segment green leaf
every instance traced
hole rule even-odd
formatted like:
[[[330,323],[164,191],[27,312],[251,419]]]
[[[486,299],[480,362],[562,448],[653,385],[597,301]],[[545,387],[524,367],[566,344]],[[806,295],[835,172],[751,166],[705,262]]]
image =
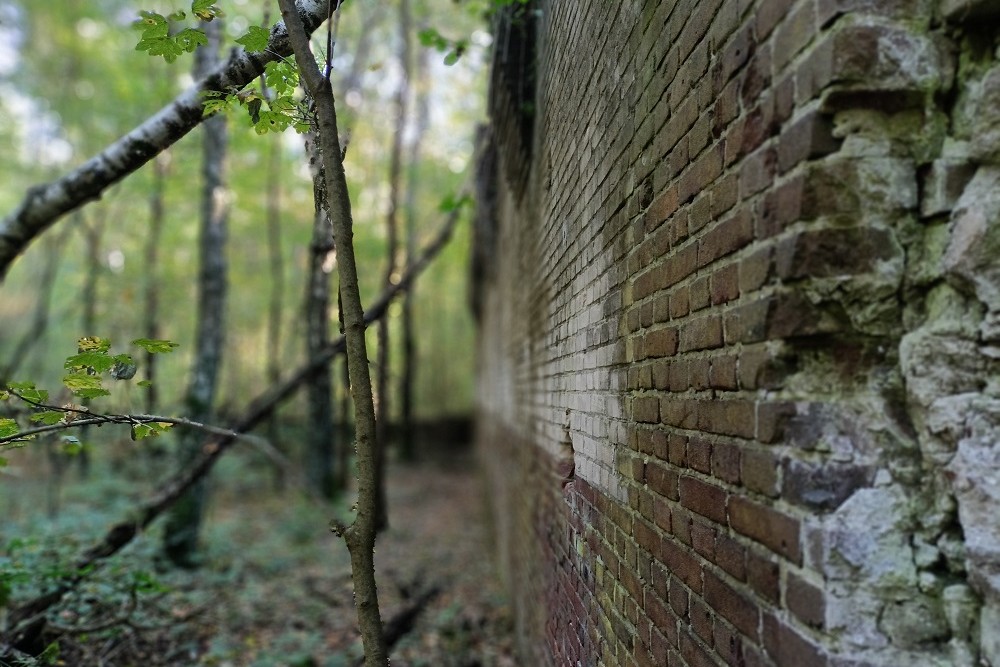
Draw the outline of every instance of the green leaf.
[[[61,440],[61,449],[64,453],[72,456],[80,453],[84,447],[80,440],[74,436],[63,436]]]
[[[84,398],[93,398],[101,396],[110,395],[109,391],[103,388],[101,377],[94,375],[90,375],[83,373],[70,373],[62,378],[63,384],[75,395]]]
[[[298,85],[299,78],[297,69],[294,64],[285,60],[271,61],[265,65],[265,84],[269,87],[273,88],[278,97],[292,94]]]
[[[36,412],[30,416],[30,421],[34,423],[39,423],[45,425],[52,425],[61,422],[67,414],[61,411],[47,410],[48,411]]]
[[[445,66],[451,66],[457,63],[461,55],[456,51],[451,51],[445,56],[444,61]]]
[[[218,17],[222,17],[224,14],[222,10],[214,4],[214,0],[193,0],[191,4],[191,9],[193,14],[203,21],[209,22]]]
[[[17,434],[21,430],[14,419],[6,418],[0,418],[0,438],[6,438]]]
[[[449,48],[449,41],[441,35],[438,31],[433,28],[426,28],[418,32],[418,38],[421,44],[426,47],[432,47],[440,51],[445,50]]]
[[[207,37],[203,31],[190,28],[186,28],[175,35],[173,38],[178,47],[187,52],[192,52],[200,45],[207,45],[208,41]]]
[[[25,401],[36,403],[45,403],[48,399],[49,394],[47,390],[42,390],[36,389],[35,384],[30,382],[10,382],[7,387],[21,396]]]
[[[168,340],[156,339],[139,338],[132,341],[132,344],[143,349],[147,352],[152,354],[172,352],[179,344]]]
[[[0,584],[0,606],[6,605],[6,599],[3,594],[3,588]],[[8,467],[8,461],[5,457],[0,457],[0,468]]]
[[[248,52],[258,52],[263,50],[268,46],[270,32],[266,29],[255,25],[251,25],[246,34],[235,40],[239,44],[243,45]]]
[[[96,373],[102,373],[111,369],[115,361],[103,351],[98,352],[83,352],[66,358],[64,365],[64,369],[73,371],[91,369]]]
[[[148,380],[142,380],[136,384],[140,387],[151,387],[153,384],[153,382]]]
[[[143,51],[148,51],[149,55],[154,56],[160,55],[168,62],[172,62],[183,53],[179,45],[172,39],[168,37],[154,37],[156,38],[142,39],[136,46],[136,50]]]
[[[150,437],[154,437],[165,431],[169,430],[172,424],[164,422],[152,422],[146,423],[134,424],[131,429],[131,439],[134,441]]]

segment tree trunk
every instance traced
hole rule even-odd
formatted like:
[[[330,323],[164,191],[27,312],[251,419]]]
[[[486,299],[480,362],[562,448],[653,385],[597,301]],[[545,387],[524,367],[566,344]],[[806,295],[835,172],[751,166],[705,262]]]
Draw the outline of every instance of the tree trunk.
[[[197,325],[194,362],[186,399],[188,418],[196,422],[211,423],[218,375],[224,344],[224,316],[226,300],[226,261],[224,252],[227,232],[227,197],[224,184],[224,164],[227,147],[226,119],[222,114],[205,121],[203,138],[202,191]],[[193,566],[207,493],[206,480],[201,480],[174,506],[165,528],[164,551],[172,562],[181,566]],[[222,34],[220,19],[206,25],[209,43],[196,52],[196,77],[203,75],[217,63]],[[187,463],[198,455],[203,438],[196,430],[182,430],[179,452],[183,462]]]
[[[388,655],[382,629],[374,570],[374,548],[376,535],[377,483],[377,447],[374,408],[365,337],[364,311],[361,303],[353,244],[351,206],[343,164],[331,81],[320,73],[310,48],[307,33],[303,27],[293,0],[279,0],[302,79],[316,106],[316,113],[330,206],[329,213],[338,253],[338,269],[342,299],[348,364],[355,410],[358,481],[357,515],[354,522],[343,532],[351,557],[355,601],[367,667],[388,667]]]
[[[402,170],[403,144],[407,122],[411,55],[410,36],[410,12],[408,0],[399,0],[399,15],[400,49],[397,57],[400,67],[400,78],[394,101],[395,111],[395,124],[390,154],[389,185],[389,198],[386,222],[386,268],[384,284],[389,287],[397,277],[399,248],[399,233],[398,212],[399,208]],[[376,422],[378,430],[377,473],[376,483],[377,495],[376,523],[378,531],[388,527],[388,512],[385,485],[385,472],[391,414],[390,405],[390,366],[391,362],[389,328],[389,317],[380,320],[378,329],[377,394],[378,398]]]
[[[315,207],[312,239],[310,245],[310,258],[305,306],[306,332],[306,359],[315,358],[329,342],[330,295],[330,273],[336,261],[332,233],[328,216],[329,202],[325,173],[318,137],[310,134],[306,142],[312,176]],[[314,489],[325,498],[331,499],[344,487],[338,487],[334,474],[334,445],[336,437],[332,412],[333,400],[332,369],[328,366],[314,376],[307,385],[308,427],[306,458],[308,478]]]
[[[419,179],[419,164],[422,142],[430,123],[428,61],[430,52],[425,48],[420,50],[417,57],[415,84],[411,89],[415,91],[414,97],[416,110],[415,124],[408,157],[406,194],[405,201],[405,265],[408,269],[416,257],[416,234],[417,212],[416,197]],[[408,291],[403,297],[401,318],[402,352],[402,372],[400,380],[401,412],[401,428],[400,453],[403,460],[412,461],[416,459],[416,447],[414,437],[413,412],[414,398],[413,393],[416,371],[416,348],[413,330],[413,308],[414,294]]]
[[[281,183],[282,161],[282,136],[276,135],[271,138],[267,177],[267,225],[269,264],[271,278],[268,310],[266,379],[269,385],[278,384],[281,376],[281,365],[282,323],[285,281],[281,237]],[[281,450],[281,441],[279,423],[275,414],[269,421],[268,428],[269,441]],[[274,467],[274,487],[280,489],[284,487],[284,473],[280,467]]]
[[[171,154],[165,150],[153,161],[152,184],[149,200],[149,215],[150,225],[144,252],[144,314],[143,335],[150,339],[160,339],[160,329],[158,316],[160,287],[158,274],[159,250],[164,222],[164,202],[163,193]],[[156,374],[157,354],[147,353],[145,357],[145,378],[150,384],[146,386],[145,404],[147,413],[156,414],[159,401],[158,388],[156,384]]]

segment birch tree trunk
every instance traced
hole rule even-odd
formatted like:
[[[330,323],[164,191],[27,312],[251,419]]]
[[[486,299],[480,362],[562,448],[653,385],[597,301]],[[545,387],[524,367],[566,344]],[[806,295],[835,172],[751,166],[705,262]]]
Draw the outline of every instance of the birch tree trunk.
[[[351,207],[342,157],[331,81],[321,73],[311,52],[306,31],[303,27],[293,0],[279,0],[301,76],[307,90],[315,102],[319,137],[330,206],[329,213],[338,254],[337,262],[342,300],[348,365],[355,411],[358,472],[358,498],[356,519],[343,532],[350,554],[355,601],[367,667],[388,667],[388,654],[383,634],[374,569],[377,497],[376,483],[377,449],[374,408],[365,337],[364,311],[361,303],[353,244]]]
[[[416,259],[417,194],[419,178],[419,163],[423,139],[430,125],[428,62],[429,52],[425,47],[417,54],[414,84],[411,88],[416,109],[413,133],[409,149],[405,205],[405,265],[408,269]],[[416,371],[416,347],[413,329],[413,310],[414,294],[408,290],[402,300],[401,324],[402,348],[402,371],[400,379],[401,415],[400,455],[404,460],[413,461],[416,457],[413,416],[414,397],[413,393]]]
[[[306,142],[313,182],[313,191],[315,203],[313,233],[310,245],[305,311],[306,327],[306,358],[311,359],[320,355],[329,341],[330,295],[330,274],[335,262],[333,238],[328,214],[329,202],[325,171],[318,137],[310,135]],[[337,486],[334,474],[334,446],[336,437],[332,412],[333,392],[331,367],[327,366],[315,375],[307,385],[308,427],[306,459],[308,478],[314,489],[324,497],[332,499],[341,488]]]
[[[185,401],[189,419],[203,423],[214,422],[213,412],[217,381],[224,345],[224,316],[226,304],[226,268],[225,248],[227,229],[228,206],[224,180],[224,166],[227,148],[226,117],[219,115],[206,121],[203,136],[203,150],[200,249],[195,360]],[[174,564],[187,567],[193,566],[207,493],[206,481],[202,479],[175,505],[166,523],[164,535],[164,552]],[[196,52],[196,76],[202,76],[217,63],[222,32],[220,18],[206,25],[207,44]],[[179,452],[184,464],[192,460],[199,454],[202,437],[196,430],[182,430]]]

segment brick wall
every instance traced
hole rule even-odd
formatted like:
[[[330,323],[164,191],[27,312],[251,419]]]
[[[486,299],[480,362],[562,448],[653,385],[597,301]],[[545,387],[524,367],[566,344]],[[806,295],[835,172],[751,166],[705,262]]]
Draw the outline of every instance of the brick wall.
[[[515,605],[518,640],[526,665],[1000,665],[1000,198],[1000,3],[987,0],[534,0],[530,25],[509,14],[498,31],[497,56],[491,99],[493,149],[479,185],[490,205],[479,214],[476,301],[480,317],[478,442],[493,503],[500,563]],[[534,59],[535,98],[528,104],[511,86],[510,61],[523,73],[525,53]]]

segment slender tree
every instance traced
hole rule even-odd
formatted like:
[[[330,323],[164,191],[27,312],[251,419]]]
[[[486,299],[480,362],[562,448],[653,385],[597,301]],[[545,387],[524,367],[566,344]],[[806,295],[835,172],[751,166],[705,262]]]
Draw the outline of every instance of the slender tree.
[[[400,67],[400,75],[394,99],[395,124],[390,153],[389,180],[389,197],[386,221],[386,267],[384,283],[387,287],[396,279],[399,268],[399,227],[398,216],[402,176],[403,145],[407,122],[411,68],[411,22],[409,0],[399,0],[399,20],[398,25],[400,44],[397,60]],[[389,318],[383,318],[379,323],[378,331],[377,392],[378,398],[376,423],[379,431],[378,439],[377,486],[377,525],[380,530],[388,527],[388,513],[385,484],[385,472],[391,412],[390,407],[390,351]]]
[[[420,49],[417,55],[413,91],[415,106],[415,118],[407,162],[407,175],[405,205],[405,266],[409,267],[416,260],[417,212],[416,198],[419,180],[419,164],[423,139],[430,125],[429,84],[428,70],[430,52],[426,49]],[[416,368],[416,344],[413,328],[413,309],[414,295],[408,291],[403,297],[401,310],[402,370],[400,378],[401,422],[400,454],[403,459],[413,461],[416,457],[413,411]]]
[[[325,171],[317,135],[309,133],[306,143],[313,180],[314,210],[313,232],[309,250],[309,267],[305,305],[306,333],[306,359],[315,358],[329,342],[330,298],[330,275],[336,259],[330,222],[327,212],[329,208]],[[334,452],[335,436],[332,409],[333,395],[332,368],[326,367],[314,375],[307,387],[308,421],[307,446],[307,470],[312,487],[324,497],[331,498],[341,489],[334,474]]]
[[[339,138],[336,111],[330,79],[318,67],[310,48],[308,36],[293,0],[278,0],[304,85],[315,102],[318,133],[329,199],[329,212],[338,255],[337,264],[342,298],[347,357],[355,411],[358,488],[357,514],[353,523],[341,529],[350,553],[355,600],[367,667],[388,667],[388,657],[379,607],[374,569],[374,549],[376,536],[377,482],[377,448],[374,407],[365,338],[364,313],[361,302],[353,244],[351,208]]]
[[[160,338],[159,307],[160,287],[159,266],[159,251],[164,224],[164,188],[170,161],[170,151],[164,151],[152,161],[152,186],[149,197],[149,232],[146,239],[144,251],[144,307],[143,330],[145,338],[154,339]],[[146,379],[150,382],[146,385],[145,403],[146,411],[151,414],[156,413],[159,401],[156,373],[157,354],[146,353],[144,366]]]
[[[202,148],[202,186],[197,314],[195,356],[185,401],[189,418],[195,422],[212,423],[217,380],[222,358],[224,339],[224,316],[226,301],[226,265],[225,250],[228,210],[224,176],[224,167],[228,141],[225,115],[218,115],[205,121]],[[174,507],[165,526],[164,539],[164,552],[176,565],[193,566],[206,499],[207,485],[202,479]],[[195,55],[195,75],[200,78],[217,65],[222,32],[220,18],[206,25],[208,44],[198,49]],[[201,436],[197,431],[185,430],[181,432],[180,455],[185,463],[196,457],[201,445]]]

